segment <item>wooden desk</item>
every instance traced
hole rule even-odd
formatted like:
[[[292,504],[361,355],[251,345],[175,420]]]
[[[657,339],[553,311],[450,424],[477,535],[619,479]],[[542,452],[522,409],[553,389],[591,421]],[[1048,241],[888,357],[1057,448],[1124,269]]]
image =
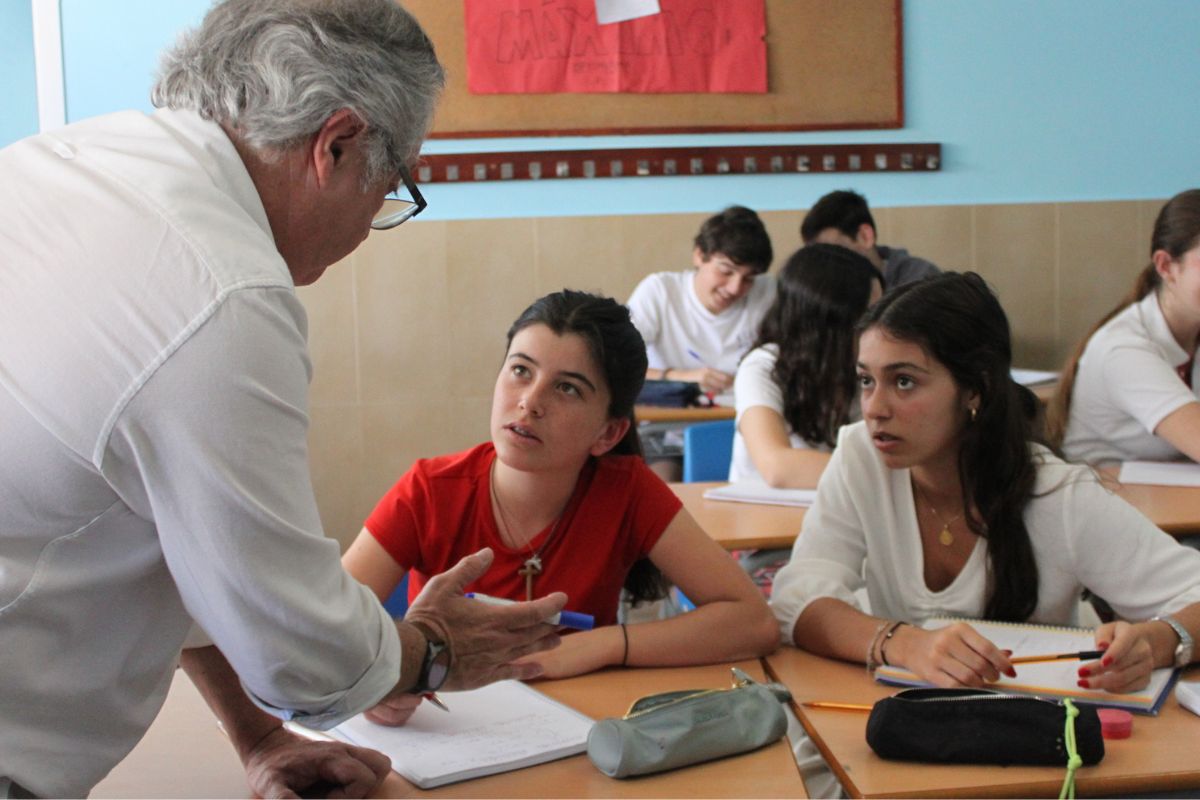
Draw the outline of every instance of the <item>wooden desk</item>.
[[[1137,508],[1163,530],[1177,537],[1200,534],[1200,487],[1187,487],[1123,484],[1114,481],[1108,484],[1116,493]]]
[[[806,509],[801,507],[776,506],[722,501],[705,500],[702,495],[709,488],[724,485],[723,481],[722,482],[672,483],[671,487],[688,511],[708,534],[724,548],[730,550],[761,548],[790,548],[800,532]],[[1138,509],[1160,528],[1174,536],[1200,535],[1200,487],[1181,487],[1119,484],[1113,480],[1106,483],[1110,488]]]
[[[643,778],[616,780],[601,774],[583,754],[530,768],[421,791],[393,772],[376,793],[376,797],[778,797],[800,798],[807,797],[786,738],[775,744],[747,754]],[[91,793],[92,798],[169,798],[173,797],[242,798],[250,796],[242,766],[211,712],[182,670],[178,670],[163,710],[143,740]],[[730,684],[729,664],[686,668],[610,670],[561,681],[539,683],[537,688],[594,718],[622,715],[637,697],[675,689],[724,687]],[[736,664],[759,681],[765,673],[759,660]]]
[[[735,407],[729,406],[691,407],[678,408],[658,406],[639,405],[635,407],[635,419],[639,422],[699,422],[726,419],[733,419],[736,415]]]
[[[709,798],[776,797],[807,798],[791,749],[785,737],[778,742],[754,752],[660,774],[625,780],[611,779],[599,772],[584,754],[534,767],[421,791],[393,772],[383,784],[381,797],[516,797],[533,798],[588,797]],[[654,669],[613,669],[560,681],[536,683],[538,689],[594,718],[623,715],[633,701],[647,694],[680,689],[725,687],[730,684],[729,664],[697,667]],[[757,680],[764,679],[764,669],[758,660],[736,664]]]
[[[790,548],[800,531],[806,508],[800,507],[744,503],[703,499],[703,492],[710,488],[723,485],[723,482],[697,482],[693,483],[670,483],[671,488],[683,502],[684,507],[710,536],[727,550]]]
[[[869,704],[897,690],[874,683],[859,665],[824,659],[787,646],[766,659],[769,673],[792,690],[794,708],[803,725],[852,797],[1021,797],[1058,795],[1066,768],[1048,767],[931,764],[885,760],[877,757],[865,741],[866,712],[800,708],[799,703],[815,699]],[[1106,755],[1098,765],[1080,768],[1075,778],[1079,795],[1115,794],[1132,795],[1200,787],[1200,759],[1196,759],[1196,744],[1200,739],[1200,718],[1185,710],[1171,696],[1157,718],[1134,714],[1133,736],[1129,739],[1106,741]],[[1193,669],[1187,677],[1197,679],[1200,671]]]

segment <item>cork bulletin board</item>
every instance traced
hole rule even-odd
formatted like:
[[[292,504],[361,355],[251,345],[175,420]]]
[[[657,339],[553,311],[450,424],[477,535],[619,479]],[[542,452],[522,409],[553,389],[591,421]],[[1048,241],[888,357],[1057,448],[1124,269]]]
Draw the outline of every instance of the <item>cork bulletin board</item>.
[[[402,4],[419,19],[434,42],[447,73],[447,88],[434,121],[433,137],[533,136],[744,131],[778,131],[899,128],[903,125],[903,90],[901,0],[766,0],[769,91],[765,94],[533,94],[471,95],[467,90],[464,8],[461,0],[402,0]]]

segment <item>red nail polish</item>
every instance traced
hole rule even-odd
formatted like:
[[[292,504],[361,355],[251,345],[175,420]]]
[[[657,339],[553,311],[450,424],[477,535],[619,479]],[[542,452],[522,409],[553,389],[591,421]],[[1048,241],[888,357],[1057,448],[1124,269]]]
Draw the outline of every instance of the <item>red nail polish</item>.
[[[1078,673],[1080,677],[1088,677],[1090,674],[1090,670],[1085,667],[1079,667]]]
[[[1106,650],[1110,645],[1110,643],[1106,642],[1102,642],[1097,645],[1098,649],[1102,650]]]
[[[1102,666],[1106,667],[1110,666],[1113,662],[1112,656],[1105,656],[1101,661]]]
[[[1077,685],[1082,688],[1090,688],[1090,682],[1087,680],[1081,679],[1077,681]]]
[[[1016,678],[1017,676],[1015,669],[1011,668],[1005,672],[1006,675],[1011,678]]]

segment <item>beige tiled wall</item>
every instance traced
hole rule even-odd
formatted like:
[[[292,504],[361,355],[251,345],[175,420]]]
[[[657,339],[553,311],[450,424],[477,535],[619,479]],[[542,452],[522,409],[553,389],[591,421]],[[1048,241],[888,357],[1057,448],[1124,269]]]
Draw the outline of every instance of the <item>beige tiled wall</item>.
[[[314,364],[310,443],[313,478],[327,533],[348,543],[381,495],[415,458],[461,449],[487,439],[492,384],[502,356],[506,327],[534,297],[563,287],[599,291],[624,300],[644,274],[690,266],[691,240],[706,214],[658,215],[431,222],[415,221],[392,231],[374,233],[358,251],[300,294],[309,314],[310,348]],[[977,270],[994,286],[1011,318],[1018,366],[1055,369],[1078,337],[1125,294],[1147,257],[1150,231],[1161,202],[1132,201],[894,208],[874,209],[881,243],[904,247],[946,269]],[[797,246],[801,211],[763,213],[780,264]]]

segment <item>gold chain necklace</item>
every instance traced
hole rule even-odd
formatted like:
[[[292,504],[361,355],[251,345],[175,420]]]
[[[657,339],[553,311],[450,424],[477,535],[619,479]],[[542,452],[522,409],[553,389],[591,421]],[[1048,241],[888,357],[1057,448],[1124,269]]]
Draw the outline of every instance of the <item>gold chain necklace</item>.
[[[917,482],[913,479],[913,485],[923,500],[938,522],[942,524],[942,528],[937,537],[938,542],[945,547],[951,546],[955,540],[954,534],[950,531],[950,525],[957,521],[964,513],[960,513],[948,521],[943,520],[941,516],[930,501],[927,495]]]
[[[526,600],[533,601],[533,579],[543,573],[543,566],[540,556],[547,546],[554,538],[567,507],[571,504],[569,498],[567,503],[556,518],[548,535],[540,547],[535,552],[529,547],[529,543],[536,535],[522,545],[529,555],[517,572],[521,576],[525,579]],[[502,539],[506,537],[515,547],[516,539],[512,534],[507,519],[507,515],[499,499],[494,480],[496,459],[491,464],[489,475],[489,488],[491,499],[497,510],[497,517],[501,525]]]

